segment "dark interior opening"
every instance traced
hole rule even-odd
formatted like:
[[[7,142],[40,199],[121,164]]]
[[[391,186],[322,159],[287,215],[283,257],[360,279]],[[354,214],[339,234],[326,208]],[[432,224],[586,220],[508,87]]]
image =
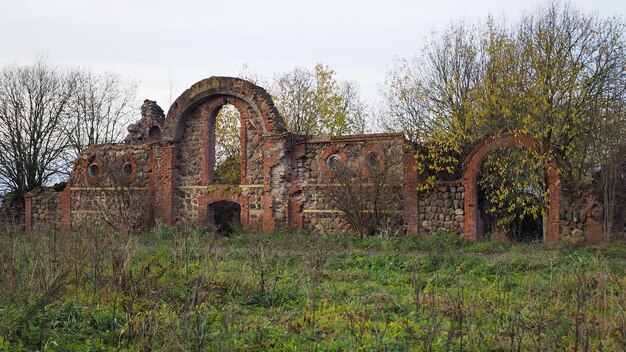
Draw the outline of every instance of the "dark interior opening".
[[[522,216],[518,214],[505,229],[498,229],[497,224],[499,218],[495,215],[487,211],[491,206],[483,190],[479,186],[478,190],[479,220],[483,227],[483,234],[492,234],[497,231],[505,231],[508,238],[514,241],[522,243],[543,242],[543,225],[541,217],[536,218],[529,215]]]
[[[241,210],[241,206],[236,203],[228,201],[219,201],[210,205],[210,212],[212,213],[213,223],[217,231],[222,234],[227,235],[231,234],[241,228],[240,218]]]

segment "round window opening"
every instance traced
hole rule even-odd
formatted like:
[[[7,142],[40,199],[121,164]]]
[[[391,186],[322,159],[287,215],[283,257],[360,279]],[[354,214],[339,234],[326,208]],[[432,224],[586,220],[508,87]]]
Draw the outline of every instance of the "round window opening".
[[[87,171],[88,171],[88,175],[92,178],[98,177],[100,173],[100,169],[98,164],[94,163],[93,163],[91,164],[90,164]]]
[[[365,161],[366,165],[371,169],[377,169],[380,165],[380,157],[377,153],[373,152],[369,152],[366,156]]]
[[[122,171],[123,176],[129,176],[131,175],[133,171],[133,165],[127,162],[123,164],[121,172]]]
[[[332,154],[334,155],[331,155],[327,158],[326,163],[329,169],[335,171],[338,169],[341,161],[340,157],[336,154]]]

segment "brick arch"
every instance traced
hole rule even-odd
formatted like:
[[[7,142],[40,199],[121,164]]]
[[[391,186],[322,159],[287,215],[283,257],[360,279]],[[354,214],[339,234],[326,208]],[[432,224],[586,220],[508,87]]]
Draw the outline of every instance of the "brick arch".
[[[560,189],[560,180],[557,162],[549,148],[545,143],[541,143],[531,135],[507,132],[502,134],[486,136],[476,141],[471,151],[466,158],[464,164],[463,185],[465,189],[464,210],[464,237],[469,240],[475,240],[480,235],[478,227],[479,222],[477,184],[478,175],[486,156],[502,149],[517,147],[540,154],[544,152],[550,153],[547,172],[549,194],[548,215],[545,242],[553,242],[558,239],[559,233]]]
[[[221,191],[217,190],[209,193],[203,196],[198,197],[198,223],[204,226],[210,224],[209,213],[209,205],[222,201],[227,201],[239,204],[241,208],[240,211],[240,220],[241,224],[244,228],[248,228],[249,208],[249,203],[248,198],[243,196],[239,193],[231,191]]]
[[[213,100],[228,97],[239,99],[247,104],[252,108],[262,121],[263,133],[279,133],[286,132],[285,124],[274,104],[270,95],[262,88],[242,79],[229,77],[212,77],[197,82],[179,96],[170,107],[165,122],[165,138],[174,141],[180,141],[184,131],[184,122],[197,107]]]

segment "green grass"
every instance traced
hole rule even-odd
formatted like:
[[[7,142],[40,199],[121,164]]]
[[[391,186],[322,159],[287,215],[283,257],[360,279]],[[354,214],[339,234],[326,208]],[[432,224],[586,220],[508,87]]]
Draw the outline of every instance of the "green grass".
[[[626,247],[622,244],[605,244],[573,249],[558,245],[518,245],[487,241],[467,243],[454,234],[438,233],[428,237],[375,238],[360,239],[344,235],[313,236],[306,233],[240,234],[225,238],[201,231],[159,228],[143,235],[124,238],[103,231],[71,234],[56,233],[0,234],[0,351],[27,350],[65,351],[132,350],[449,350],[626,350]]]

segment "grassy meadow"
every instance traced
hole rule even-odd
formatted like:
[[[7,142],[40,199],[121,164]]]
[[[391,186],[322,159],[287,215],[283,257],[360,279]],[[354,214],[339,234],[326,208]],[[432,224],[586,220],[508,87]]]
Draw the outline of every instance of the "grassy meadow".
[[[421,351],[552,350],[585,351],[626,351],[626,244],[616,243],[573,248],[562,245],[514,244],[496,241],[465,242],[456,235],[441,232],[426,238],[409,237],[360,239],[344,235],[315,236],[305,233],[280,232],[269,234],[239,233],[226,237],[192,229],[159,227],[140,236],[121,236],[102,231],[70,234],[55,232],[25,234],[8,230],[0,235],[0,351],[40,350],[45,351],[194,351],[217,350]]]

